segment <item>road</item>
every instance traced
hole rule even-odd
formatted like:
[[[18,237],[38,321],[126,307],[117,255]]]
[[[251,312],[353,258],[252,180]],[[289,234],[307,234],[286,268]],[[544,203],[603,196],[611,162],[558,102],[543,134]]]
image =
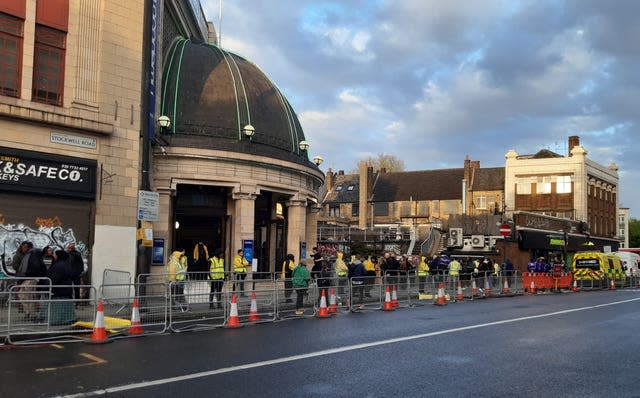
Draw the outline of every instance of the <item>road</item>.
[[[326,319],[304,319],[245,326],[239,329],[223,329],[126,339],[103,345],[71,344],[0,350],[2,397],[104,396],[109,397],[387,397],[523,397],[527,396],[598,397],[605,395],[620,397],[639,397],[640,392],[638,356],[640,352],[640,289],[496,298],[451,304],[444,307],[429,305],[386,312],[379,311],[345,314]]]

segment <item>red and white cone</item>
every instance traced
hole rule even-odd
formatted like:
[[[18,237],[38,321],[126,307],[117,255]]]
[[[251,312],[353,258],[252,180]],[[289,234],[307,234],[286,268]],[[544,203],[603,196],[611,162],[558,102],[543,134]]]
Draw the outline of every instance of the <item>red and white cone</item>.
[[[441,282],[438,287],[437,296],[436,300],[435,305],[443,306],[447,305],[445,294],[445,290],[444,283]]]
[[[485,297],[488,297],[492,295],[492,290],[491,283],[489,277],[490,276],[485,276],[485,284],[484,293],[483,293]]]
[[[237,302],[237,298],[235,293],[232,294],[232,299],[231,304],[230,313],[229,317],[225,326],[227,328],[237,328],[242,326],[239,319]]]
[[[260,321],[260,316],[258,312],[257,303],[257,299],[255,291],[253,291],[252,294],[250,309],[248,320],[252,322]]]
[[[328,311],[326,297],[325,289],[322,289],[322,291],[319,310],[316,315],[316,317],[321,318],[326,318],[331,316]]]
[[[461,282],[462,281],[458,280],[457,285],[457,290],[455,298],[456,301],[464,301],[464,295],[462,289]]]
[[[478,296],[478,290],[475,278],[473,278],[471,279],[472,285],[472,297],[474,297]]]
[[[335,293],[335,289],[331,287],[330,296],[328,310],[328,311],[330,314],[337,313],[337,306]]]
[[[534,294],[538,293],[537,292],[536,285],[535,287],[535,283],[532,279],[529,290],[529,293]]]
[[[391,302],[394,308],[400,307],[399,306],[399,302],[398,302],[396,286],[397,285],[393,285],[391,300]]]
[[[573,282],[572,291],[574,292],[578,292],[577,280],[574,279]]]
[[[609,290],[616,290],[616,286],[615,281],[614,279],[611,279],[610,284]]]
[[[383,306],[383,310],[386,311],[394,311],[395,309],[391,301],[391,296],[389,288],[389,286],[386,286],[385,297],[385,301]]]
[[[100,300],[97,305],[97,310],[93,329],[91,337],[86,343],[97,344],[108,343],[110,341],[107,336],[104,319],[104,311],[103,302]]]
[[[502,294],[506,295],[510,294],[510,290],[507,278],[505,277],[503,281],[503,283]]]
[[[143,334],[144,332],[143,327],[142,329],[140,314],[139,309],[139,305],[137,297],[134,297],[132,305],[132,309],[131,324],[127,334],[134,335]]]

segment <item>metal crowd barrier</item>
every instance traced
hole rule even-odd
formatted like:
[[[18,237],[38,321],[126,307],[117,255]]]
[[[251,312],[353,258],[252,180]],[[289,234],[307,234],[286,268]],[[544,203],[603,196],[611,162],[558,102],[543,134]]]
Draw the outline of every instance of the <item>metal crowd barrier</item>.
[[[11,299],[17,300],[17,286],[26,281],[35,281],[35,283],[41,287],[47,287],[51,286],[51,280],[48,278],[35,278],[17,277],[5,276],[1,281],[2,283],[0,291],[0,337],[1,339],[0,344],[7,338],[9,331],[9,314]]]

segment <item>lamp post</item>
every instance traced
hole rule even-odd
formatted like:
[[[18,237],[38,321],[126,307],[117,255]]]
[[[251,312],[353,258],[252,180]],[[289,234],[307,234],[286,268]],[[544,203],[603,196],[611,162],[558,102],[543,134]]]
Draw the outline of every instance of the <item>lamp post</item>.
[[[324,159],[320,156],[318,155],[313,158],[313,162],[319,167],[324,161]]]
[[[307,141],[304,140],[299,142],[299,149],[302,151],[307,151],[309,147],[309,145]]]
[[[248,124],[244,126],[242,131],[246,137],[248,137],[251,142],[252,135],[253,136],[255,133],[255,128],[250,124]]]

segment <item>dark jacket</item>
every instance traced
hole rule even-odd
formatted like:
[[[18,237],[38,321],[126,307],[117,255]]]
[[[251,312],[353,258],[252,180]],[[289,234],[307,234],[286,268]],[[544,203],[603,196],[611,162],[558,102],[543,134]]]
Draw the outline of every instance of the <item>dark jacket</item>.
[[[395,257],[391,256],[385,260],[385,262],[384,271],[389,275],[397,275],[400,265],[398,261]]]
[[[354,285],[360,285],[364,283],[364,277],[366,273],[363,263],[357,260],[349,265],[349,277]]]
[[[72,274],[72,278],[78,278],[84,271],[84,262],[81,255],[76,249],[72,251],[68,252],[68,256],[67,260],[69,264]]]
[[[73,272],[70,262],[70,255],[64,251],[60,250],[56,252],[57,258],[52,264],[48,271],[47,276],[51,279],[53,296],[59,298],[71,298],[73,294],[73,288],[70,286],[73,282]]]

